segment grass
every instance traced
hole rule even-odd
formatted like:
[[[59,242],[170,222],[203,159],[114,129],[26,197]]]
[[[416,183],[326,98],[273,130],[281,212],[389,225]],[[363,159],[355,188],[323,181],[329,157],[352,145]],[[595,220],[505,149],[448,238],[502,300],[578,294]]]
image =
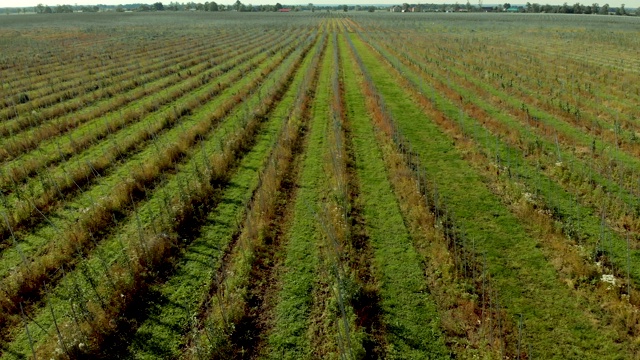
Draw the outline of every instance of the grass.
[[[548,266],[543,254],[518,221],[487,188],[483,179],[466,163],[447,137],[430,120],[426,119],[418,107],[407,98],[405,92],[397,87],[395,80],[379,66],[379,62],[364,45],[354,38],[354,43],[373,79],[403,133],[411,142],[444,199],[456,222],[468,238],[474,239],[479,251],[486,252],[492,280],[499,290],[502,301],[513,318],[523,313],[527,330],[524,335],[526,342],[531,344],[535,355],[547,358],[582,356],[593,354],[603,358],[617,358],[623,349],[614,344],[615,334],[595,328],[587,321],[588,317],[563,285],[559,283],[554,270]],[[475,189],[471,193],[463,189]],[[563,339],[562,343],[556,342],[559,338]]]
[[[317,116],[312,115],[307,129],[308,144],[302,160],[294,202],[291,206],[291,222],[282,239],[284,258],[280,274],[281,282],[274,311],[273,327],[268,336],[267,358],[303,359],[313,357],[310,339],[310,320],[316,271],[318,264],[318,245],[322,237],[313,213],[314,206],[320,201],[320,190],[327,187],[323,178],[322,155],[324,139],[323,132],[325,126]],[[327,57],[326,53],[319,71],[318,79],[326,79]],[[312,99],[315,107],[317,99]]]
[[[347,239],[341,238],[342,222],[339,197],[343,196],[336,187],[335,178],[345,175],[336,173],[334,161],[345,161],[345,159],[332,159],[332,145],[337,143],[331,132],[336,125],[334,116],[342,116],[332,112],[332,97],[336,96],[332,81],[339,70],[337,61],[337,48],[333,42],[327,48],[321,67],[317,87],[309,115],[312,119],[309,128],[308,143],[298,183],[299,187],[293,208],[291,224],[284,241],[286,250],[282,274],[282,283],[275,308],[274,325],[269,337],[268,358],[360,358],[364,353],[363,343],[364,337],[363,331],[356,326],[357,321],[352,304],[355,287],[349,270],[345,268],[351,260],[343,253]]]
[[[549,170],[541,171],[539,160],[530,155],[525,159],[518,150],[481,127],[478,119],[459,115],[457,107],[445,98],[437,98],[438,107],[449,117],[437,121],[456,141],[456,147],[466,154],[465,158],[489,180],[489,187],[509,207],[535,239],[541,243],[541,247],[550,264],[557,270],[560,280],[568,285],[574,295],[583,298],[591,304],[591,311],[599,314],[602,326],[615,331],[620,341],[632,341],[636,336],[637,321],[634,314],[637,294],[633,283],[627,290],[626,271],[634,278],[635,265],[626,262],[627,242],[608,230],[609,225],[603,224],[600,215],[576,202],[575,196],[564,189],[566,182],[560,184],[548,177],[566,173],[566,169],[559,171],[553,160]],[[425,108],[430,106],[420,95],[430,93],[420,86],[411,91],[412,96],[420,100]],[[613,287],[599,279],[602,273],[613,273],[616,277],[617,286]],[[510,169],[497,173],[490,169],[503,167],[495,163],[496,151]],[[416,84],[410,69],[402,68],[403,75],[415,82],[404,86],[411,88]],[[630,343],[630,351],[635,352],[635,347]],[[594,264],[594,257],[600,265]],[[629,255],[634,258],[634,250]],[[441,114],[434,113],[437,119]]]
[[[2,177],[3,185],[8,186],[13,182],[19,183],[41,167],[57,163],[92,145],[95,140],[107,140],[117,130],[128,124],[126,120],[130,118],[137,120],[144,115],[157,111],[159,107],[170,102],[193,88],[193,83],[175,75],[176,69],[170,67],[163,77],[145,84],[129,93],[121,94],[114,99],[103,104],[93,104],[83,111],[74,113],[75,116],[97,117],[96,121],[90,121],[69,132],[66,139],[56,138],[38,143],[38,149],[24,154],[8,164]],[[246,54],[242,57],[234,52],[210,58],[214,54],[206,53],[199,58],[194,58],[190,54],[190,61],[203,61],[197,65],[183,69],[202,76],[214,77],[220,75],[221,70],[229,68],[224,63],[234,57],[236,64],[242,59],[247,60]],[[221,62],[217,66],[213,66],[212,61]],[[212,68],[218,71],[202,72]],[[190,89],[184,86],[190,84]]]
[[[28,91],[34,99],[13,108],[6,109],[15,119],[4,121],[0,129],[0,137],[15,137],[25,130],[34,128],[27,137],[32,137],[43,132],[38,127],[47,121],[47,125],[41,128],[51,128],[56,122],[50,121],[70,112],[85,115],[86,112],[78,112],[84,108],[91,106],[94,113],[96,109],[104,109],[106,105],[115,104],[122,105],[124,99],[135,100],[131,96],[136,88],[153,82],[159,78],[178,72],[174,70],[197,64],[207,49],[200,45],[200,48],[188,48],[183,50],[192,56],[187,58],[182,51],[177,54],[182,56],[170,56],[166,53],[160,58],[162,54],[158,50],[157,58],[153,59],[154,53],[146,56],[157,62],[143,68],[125,67],[119,72],[107,74],[95,74],[99,81],[97,85],[90,85],[89,90],[85,91],[82,78],[76,78],[76,83],[65,89],[57,89],[51,84],[50,90],[51,94],[47,96]],[[75,123],[81,123],[87,120],[87,116],[76,116]],[[69,119],[66,124],[74,124]],[[70,106],[68,99],[73,99]],[[114,95],[121,95],[114,99]],[[4,142],[5,147],[8,142]]]
[[[598,251],[607,253],[607,261],[615,264],[617,273],[622,275],[629,267],[632,278],[637,282],[638,271],[634,261],[627,265],[627,242],[621,229],[630,225],[632,234],[636,229],[625,214],[629,207],[634,207],[636,203],[635,197],[613,181],[593,171],[584,170],[594,165],[577,158],[574,153],[559,149],[553,140],[547,140],[532,133],[530,129],[518,123],[495,107],[483,102],[473,99],[472,93],[454,85],[450,85],[455,91],[487,111],[489,119],[462,115],[458,106],[444,96],[432,98],[439,110],[446,114],[449,120],[461,128],[463,133],[473,138],[476,145],[488,158],[492,158],[493,166],[507,166],[509,172],[517,182],[526,185],[526,191],[535,195],[545,208],[549,210],[567,236],[572,238],[582,246],[586,246],[589,253],[596,259]],[[394,65],[420,94],[430,94],[436,90],[424,86],[421,78],[415,75],[414,71],[392,59]],[[536,154],[523,155],[528,150],[520,148],[524,145],[516,139],[533,139],[542,149]],[[613,223],[606,222],[603,227],[601,212],[606,208]],[[605,187],[610,193],[608,201],[602,202],[602,191]],[[558,156],[570,166],[557,166]],[[493,121],[498,121],[506,127],[490,126]],[[636,251],[632,248],[629,252],[631,257],[637,257]],[[495,158],[502,159],[500,163],[495,163]],[[584,192],[585,185],[592,191]],[[385,58],[391,56],[386,52]]]
[[[171,107],[171,103],[177,103],[180,99],[166,100],[171,101],[154,113],[144,116],[138,113],[129,120],[133,125],[83,154],[65,160],[61,167],[47,169],[46,175],[42,174],[21,186],[16,186],[13,192],[4,196],[4,201],[15,205],[10,209],[0,207],[0,211],[10,210],[9,221],[15,233],[25,227],[32,227],[45,220],[39,216],[33,216],[35,206],[46,214],[53,212],[59,203],[69,202],[71,195],[103,177],[108,176],[110,167],[118,163],[123,163],[151,142],[158,146],[157,137],[167,130],[182,123],[183,112]],[[213,100],[229,86],[237,82],[244,72],[259,64],[266,59],[266,55],[257,57],[248,63],[223,75],[219,73],[217,84],[212,83],[197,90],[181,100],[189,104],[194,102],[197,104],[189,107],[189,112],[198,112],[198,107],[208,99]],[[27,201],[19,201],[26,196],[34,199],[32,204]],[[5,234],[9,230],[4,225]],[[101,126],[101,120],[96,122]],[[103,119],[106,123],[110,119]]]
[[[269,151],[274,147],[277,134],[282,125],[281,120],[294,101],[295,90],[302,80],[299,74],[291,84],[287,92],[270,115],[271,119],[252,150],[242,161],[222,197],[219,205],[208,217],[207,222],[200,231],[203,234],[191,243],[177,266],[177,270],[167,282],[157,287],[159,298],[150,304],[153,309],[134,335],[129,351],[135,358],[177,357],[186,345],[185,330],[193,327],[192,317],[202,305],[211,287],[223,257],[237,232],[240,220],[246,216],[245,211],[259,183],[258,173],[264,168]]]
[[[244,112],[239,108],[233,117],[226,118],[212,137],[199,149],[195,149],[188,164],[178,165],[176,170],[181,170],[174,176],[167,176],[164,185],[157,187],[148,201],[137,206],[137,216],[126,220],[125,224],[115,234],[99,244],[89,262],[91,268],[104,279],[106,275],[103,269],[100,258],[94,254],[104,254],[108,263],[115,262],[114,265],[120,263],[126,270],[127,266],[126,256],[122,259],[123,253],[122,243],[133,249],[139,244],[139,223],[137,218],[151,230],[157,226],[154,222],[155,218],[171,210],[167,208],[167,194],[174,194],[181,198],[189,188],[189,184],[197,173],[192,169],[202,163],[203,152],[214,155],[220,151],[220,145],[225,143],[224,139],[242,124],[238,120],[244,116]],[[52,304],[58,316],[68,315],[68,307],[69,301],[77,301],[78,297],[75,284],[82,276],[79,269],[80,276],[74,280],[77,275],[70,274],[64,277],[61,283],[53,293],[45,299],[47,303]],[[18,339],[9,345],[9,352],[13,349],[19,353],[28,354],[30,351],[25,332],[21,332]],[[266,89],[274,84],[274,80],[279,78],[294,58],[290,58],[261,85]],[[42,308],[34,317],[39,324],[52,326],[52,319],[46,310]],[[87,282],[82,282],[82,287],[91,293],[91,288]],[[254,103],[259,103],[258,95],[254,94],[250,99]],[[33,332],[32,336],[39,338],[46,334],[39,332]],[[99,301],[93,296],[88,294],[89,298],[94,297],[94,301]],[[109,290],[108,286],[103,290]]]
[[[388,338],[388,347],[386,351],[390,358],[447,358],[450,354],[444,345],[439,326],[439,321],[433,299],[428,296],[419,257],[412,245],[412,240],[404,223],[397,200],[394,195],[386,170],[381,150],[375,141],[374,128],[365,108],[365,99],[361,91],[355,85],[364,81],[356,78],[353,58],[343,58],[346,88],[345,93],[348,113],[352,124],[354,149],[356,154],[356,167],[359,180],[365,220],[374,255],[374,273],[379,282],[384,324]],[[345,38],[341,36],[341,46],[345,48]]]
[[[284,358],[288,359],[451,358],[558,358],[637,359],[640,328],[638,180],[639,129],[634,107],[639,99],[636,18],[503,14],[396,14],[377,12],[206,13],[178,12],[28,15],[5,18],[0,27],[0,120],[0,358]]]
[[[82,198],[78,202],[82,208],[76,208],[74,213],[69,214],[67,219],[80,219],[87,218],[88,215],[82,215],[82,211],[88,209],[93,210],[98,205],[98,210],[101,209],[94,199],[99,199],[103,197],[103,193],[96,193],[96,191],[104,191],[105,188],[112,188],[124,178],[125,180],[131,172],[142,171],[144,176],[151,177],[144,170],[140,168],[142,164],[148,165],[164,161],[164,159],[160,158],[158,153],[170,153],[173,149],[162,144],[171,144],[180,136],[185,134],[185,129],[190,123],[194,125],[193,129],[198,129],[194,127],[201,123],[202,118],[197,115],[205,116],[208,111],[218,108],[218,110],[236,105],[221,97],[215,102],[211,102],[203,109],[188,121],[181,121],[179,127],[174,128],[155,141],[154,147],[149,147],[144,151],[130,159],[127,166],[122,166],[118,167],[117,171],[101,181],[93,190],[82,194]],[[252,79],[248,76],[242,81],[235,83],[233,87],[227,89],[226,93],[228,94],[241,89]],[[25,246],[25,242],[21,242],[21,251],[28,256],[31,253],[30,248]],[[21,261],[21,257],[16,254],[16,259],[18,265]],[[256,72],[266,67],[269,63],[264,63]],[[60,221],[57,228],[63,228],[64,222]],[[129,196],[125,194],[126,198],[124,202],[128,202]],[[206,126],[204,135],[210,129]],[[33,267],[27,271],[33,272]],[[227,102],[225,106],[218,106]],[[122,193],[117,195],[122,197]],[[211,121],[216,119],[208,119]],[[166,164],[165,167],[171,164]],[[56,231],[54,224],[54,231]]]
[[[495,120],[499,120],[503,136],[525,152],[530,152],[530,147],[536,147],[551,165],[546,167],[548,173],[553,176],[556,161],[561,161],[571,166],[570,173],[581,174],[575,178],[582,178],[583,186],[591,187],[591,182],[599,183],[614,197],[619,197],[621,201],[607,203],[608,219],[620,227],[632,227],[632,231],[636,232],[636,224],[627,220],[637,206],[635,199],[635,166],[619,156],[621,153],[628,161],[634,152],[632,144],[622,144],[624,150],[607,148],[607,144],[615,140],[624,143],[623,134],[611,135],[617,131],[601,131],[610,126],[619,127],[621,122],[596,125],[593,139],[588,135],[593,125],[585,118],[577,122],[564,114],[549,113],[538,109],[540,105],[528,98],[517,99],[510,90],[498,90],[499,86],[487,82],[479,76],[460,69],[461,64],[453,64],[444,75],[439,66],[416,60],[421,57],[411,50],[412,55],[408,55],[406,50],[402,52],[403,62],[408,63],[414,68],[429,74],[418,81],[412,80],[421,91],[431,92],[425,84],[425,79],[439,83],[438,89],[449,88],[449,97],[460,97],[459,107],[480,117],[485,124],[489,122],[495,128]],[[577,193],[581,201],[591,207],[599,207],[603,203],[596,190],[596,200],[582,189]],[[384,55],[399,69],[407,68],[392,57]],[[561,126],[555,123],[559,121],[572,131],[557,131]],[[579,131],[578,127],[587,128],[586,135]],[[632,129],[627,129],[623,131],[634,133]],[[514,130],[523,134],[518,137]],[[633,133],[630,141],[635,142]],[[591,146],[591,152],[584,151]],[[374,40],[373,45],[379,48]],[[427,62],[435,62],[431,58]],[[521,137],[528,140],[520,141]],[[600,131],[600,138],[596,135]]]

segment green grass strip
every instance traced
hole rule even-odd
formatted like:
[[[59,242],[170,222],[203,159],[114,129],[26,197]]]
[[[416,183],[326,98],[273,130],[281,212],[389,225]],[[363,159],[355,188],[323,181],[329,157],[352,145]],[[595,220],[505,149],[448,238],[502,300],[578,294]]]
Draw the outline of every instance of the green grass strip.
[[[530,114],[538,119],[548,127],[556,130],[556,132],[564,134],[568,138],[573,140],[575,144],[587,148],[594,146],[604,154],[605,150],[608,157],[615,160],[632,174],[640,165],[640,160],[636,157],[606,140],[587,133],[577,125],[575,125],[561,118],[556,117],[551,113],[527,103]],[[516,109],[522,106],[522,101],[515,96],[499,90],[477,78],[465,71],[454,67],[447,68],[457,75],[466,79],[491,95],[502,100],[512,108]],[[588,120],[603,129],[609,129],[614,125],[598,118],[593,118]],[[489,109],[485,109],[490,113],[494,112]],[[581,121],[586,123],[586,119]],[[618,188],[618,183],[614,185]]]
[[[413,247],[411,239],[402,217],[400,208],[386,173],[382,152],[375,140],[374,127],[367,115],[364,96],[358,89],[355,73],[354,61],[350,58],[343,57],[347,110],[351,120],[353,131],[353,145],[356,156],[357,174],[360,180],[364,214],[368,232],[375,257],[374,261],[377,277],[381,283],[381,291],[383,315],[389,342],[387,351],[390,358],[421,359],[447,358],[449,353],[444,344],[443,337],[439,328],[439,320],[433,300],[428,296],[419,256]],[[341,36],[341,48],[346,47]]]
[[[116,234],[101,242],[90,255],[80,263],[72,273],[67,273],[56,288],[51,291],[43,300],[57,315],[57,322],[69,321],[71,304],[85,307],[87,302],[96,302],[99,298],[88,282],[84,273],[90,274],[95,283],[106,284],[107,280],[102,262],[127,264],[123,257],[124,247],[137,247],[139,230],[136,217],[129,217]],[[194,152],[187,162],[178,166],[178,172],[174,175],[166,174],[167,181],[157,187],[150,199],[137,205],[137,211],[141,222],[145,227],[165,211],[167,196],[184,193],[190,180],[197,176],[194,167],[201,166],[204,153],[211,154],[219,151],[228,134],[232,134],[246,115],[244,109],[236,108],[234,112],[225,118],[213,135]],[[36,346],[50,336],[55,336],[54,325],[49,309],[42,308],[30,317],[29,327]],[[8,344],[3,344],[5,352],[0,359],[26,358],[31,353],[28,336],[23,328],[15,329],[14,340]],[[298,49],[283,62],[261,85],[263,91],[274,85],[276,80],[285,74],[287,68],[293,64]],[[261,102],[256,92],[246,100],[247,109],[252,108]],[[108,292],[110,288],[106,285],[103,290]],[[100,293],[102,297],[109,294]],[[72,339],[78,342],[82,339]]]
[[[285,252],[284,269],[282,277],[282,288],[278,296],[278,301],[275,311],[275,325],[268,339],[269,351],[268,357],[274,359],[308,359],[313,357],[308,330],[310,325],[309,318],[312,305],[314,284],[319,255],[317,245],[322,239],[321,231],[314,216],[316,206],[322,198],[320,189],[327,189],[327,179],[324,172],[324,152],[327,140],[327,123],[317,116],[313,116],[309,124],[308,146],[303,161],[301,173],[298,182],[299,186],[293,209],[293,218],[291,227],[285,236]],[[319,79],[329,78],[325,60],[319,74]],[[317,105],[319,99],[313,99]]]
[[[570,164],[568,169],[561,171],[555,164],[556,145],[549,140],[535,135],[531,130],[493,106],[481,101],[471,100],[495,119],[506,125],[514,133],[519,133],[523,139],[532,139],[542,147],[548,169],[544,171],[538,168],[541,163],[539,157],[524,157],[521,150],[506,142],[503,137],[489,132],[476,120],[466,115],[460,116],[460,108],[445,96],[432,96],[435,106],[451,119],[456,119],[467,134],[473,137],[479,149],[490,158],[499,157],[509,168],[516,180],[526,184],[527,191],[536,195],[536,199],[542,199],[546,207],[551,209],[556,219],[561,219],[563,230],[572,236],[582,245],[587,245],[589,252],[595,256],[597,251],[604,251],[621,272],[626,272],[627,267],[634,282],[640,282],[640,249],[627,249],[626,239],[607,224],[603,227],[600,213],[602,204],[592,203],[581,199],[584,188],[574,183],[588,177],[601,186],[592,191],[604,197],[604,188],[616,200],[633,207],[639,200],[616,183],[595,171],[588,170],[589,164],[567,151],[559,151],[563,162]],[[432,94],[435,90],[407,67],[374,43],[374,47],[386,58],[390,60],[397,69],[419,89],[422,94]],[[451,88],[466,98],[474,99],[471,92],[452,84]],[[581,279],[588,282],[593,279]],[[626,262],[629,254],[630,261]]]
[[[323,61],[315,97],[311,111],[312,124],[300,182],[301,186],[296,202],[294,223],[289,234],[289,255],[284,287],[277,310],[277,323],[270,339],[270,354],[272,358],[279,358],[284,354],[285,358],[293,358],[321,356],[332,358],[343,356],[359,358],[357,354],[363,354],[363,333],[355,330],[355,315],[352,307],[345,301],[344,305],[347,324],[338,316],[339,300],[332,290],[329,299],[313,304],[314,286],[345,286],[337,283],[335,278],[318,280],[312,277],[327,273],[332,263],[322,255],[322,248],[335,246],[327,241],[325,230],[321,227],[316,217],[322,212],[320,207],[327,204],[327,199],[334,196],[326,173],[331,144],[329,135],[332,124],[331,110],[332,84],[330,75],[338,64],[333,62],[333,52],[338,49],[328,45]],[[315,329],[321,332],[328,329],[325,337],[305,339],[314,331],[314,324],[321,323],[327,328]],[[299,261],[309,259],[316,256],[313,264],[307,266]],[[349,339],[344,338],[347,334],[344,326],[348,327]],[[332,202],[327,206],[336,206]],[[315,316],[319,318],[307,319]]]
[[[230,76],[239,72],[240,67],[256,60],[254,64],[260,64],[267,55],[262,56],[254,54],[251,58],[247,58],[247,54],[251,54],[253,50],[248,47],[247,52],[230,58],[224,62],[207,70],[204,62],[197,65],[203,69],[189,68],[197,73],[196,77],[172,84],[172,79],[168,76],[145,86],[149,87],[161,81],[168,83],[158,91],[165,94],[161,96],[151,95],[139,99],[115,112],[111,111],[107,114],[88,121],[69,133],[60,135],[45,141],[39,145],[38,149],[22,155],[18,160],[10,162],[9,166],[19,168],[21,164],[28,164],[36,159],[43,164],[52,163],[57,165],[46,170],[47,176],[58,180],[64,173],[66,167],[72,169],[87,163],[91,163],[93,158],[97,158],[111,147],[117,147],[128,136],[153,127],[153,123],[170,114],[171,108],[182,102],[186,103],[200,95],[205,94],[215,88],[215,82],[219,83]],[[104,131],[105,124],[110,123],[122,116],[122,112],[136,108],[142,109],[155,102],[159,107],[157,112],[147,112],[138,120],[131,124],[126,124],[112,134],[108,134],[95,145],[91,144],[85,149],[77,153],[69,154],[68,148],[72,139],[84,139],[94,132]],[[13,186],[14,190],[10,195],[3,198],[2,203],[7,202],[10,206],[0,205],[0,211],[6,211],[11,212],[11,205],[26,195],[36,198],[44,191],[44,174],[37,177],[31,177],[25,180],[24,184]],[[170,100],[165,97],[173,90],[181,88],[188,88],[189,83],[199,76],[210,76],[223,68],[227,68],[230,64],[235,64],[233,68],[228,70],[206,86],[198,86],[186,92],[179,98]],[[61,165],[61,156],[64,161]],[[192,113],[197,110],[192,108]],[[10,184],[4,184],[10,188]]]
[[[118,96],[127,98],[125,103],[98,113],[97,117],[77,126],[69,132],[57,135],[56,137],[44,139],[38,144],[37,148],[21,154],[16,158],[6,162],[7,166],[4,171],[8,172],[10,168],[20,168],[24,164],[33,168],[32,163],[36,162],[45,166],[59,163],[62,157],[68,161],[70,157],[77,157],[77,152],[73,151],[72,139],[84,141],[97,131],[104,132],[105,124],[117,123],[122,116],[128,112],[137,109],[145,109],[154,104],[158,104],[160,110],[166,105],[179,99],[165,100],[167,94],[187,86],[192,81],[200,76],[209,76],[213,72],[232,64],[244,63],[246,57],[259,42],[255,43],[249,43],[250,47],[235,49],[236,53],[219,55],[215,53],[206,53],[199,58],[194,59],[192,55],[189,61],[200,60],[200,62],[187,68],[181,64],[173,64],[183,71],[191,71],[195,75],[182,79],[173,73],[159,77]],[[75,113],[77,117],[85,112],[89,113],[100,107],[102,103],[93,103],[81,112]],[[10,187],[9,176],[5,175],[0,185]],[[100,143],[117,134],[117,130],[114,134],[102,134]],[[213,66],[205,62],[214,60],[220,63]],[[185,96],[198,90],[197,88],[186,92]],[[156,89],[154,94],[147,93],[148,89]],[[150,115],[151,111],[145,111],[144,118]],[[89,144],[85,149],[93,145]]]
[[[251,76],[246,76],[196,111],[194,115],[182,120],[178,124],[164,132],[153,142],[153,146],[147,145],[143,150],[131,157],[124,163],[114,168],[112,172],[98,181],[65,205],[49,217],[51,223],[41,227],[35,232],[25,234],[20,244],[20,249],[13,247],[1,253],[0,258],[2,262],[0,269],[0,277],[9,274],[13,267],[19,265],[22,260],[20,252],[25,255],[36,257],[40,255],[45,244],[50,243],[52,238],[59,237],[59,229],[65,229],[69,223],[73,224],[78,219],[82,217],[83,211],[90,208],[99,199],[109,194],[110,191],[141,163],[153,158],[168,144],[174,141],[187,129],[203,120],[206,114],[212,111],[226,100],[226,96],[242,90],[258,72],[251,72]],[[220,82],[234,74],[229,73],[220,78]],[[258,70],[266,67],[269,62],[258,65]],[[154,118],[161,117],[163,113],[153,114]],[[216,87],[215,83],[211,82],[207,87]],[[166,111],[170,111],[168,105]]]
[[[281,119],[286,117],[294,102],[297,88],[301,82],[311,55],[309,54],[306,61],[298,72],[289,89],[270,117],[271,119],[265,130],[259,137],[254,148],[248,153],[239,166],[237,174],[232,178],[221,199],[220,204],[208,217],[199,237],[187,248],[175,274],[164,284],[155,289],[159,296],[153,303],[149,304],[150,314],[134,336],[129,351],[135,359],[154,359],[172,357],[177,357],[186,340],[184,336],[191,323],[193,314],[197,311],[198,305],[206,296],[211,282],[225,252],[234,234],[238,229],[239,220],[243,215],[243,211],[258,183],[258,173],[263,167],[269,152],[273,147],[278,131],[282,125]]]
[[[398,126],[411,143],[434,180],[449,209],[468,237],[475,240],[476,247],[487,254],[487,263],[494,285],[499,289],[501,301],[514,318],[519,314],[523,314],[525,326],[523,342],[531,346],[534,357],[547,359],[586,358],[613,359],[624,358],[624,349],[615,340],[615,336],[612,332],[595,327],[583,309],[588,304],[578,303],[565,286],[557,281],[556,273],[546,260],[536,241],[530,237],[516,218],[487,187],[483,178],[464,160],[451,141],[436,125],[425,118],[421,111],[407,96],[367,47],[354,37],[354,42],[378,89],[386,101],[388,108],[396,118]]]

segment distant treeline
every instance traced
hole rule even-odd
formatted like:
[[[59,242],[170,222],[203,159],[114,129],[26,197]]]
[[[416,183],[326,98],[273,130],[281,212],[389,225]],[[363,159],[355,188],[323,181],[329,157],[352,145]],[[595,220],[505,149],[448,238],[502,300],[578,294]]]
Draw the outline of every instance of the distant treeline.
[[[141,4],[81,6],[61,5],[51,6],[40,4],[35,7],[15,8],[4,8],[5,14],[16,13],[25,13],[34,12],[39,14],[56,13],[88,12],[111,11],[119,12],[140,11],[222,11],[255,12],[290,11],[308,11],[325,10],[348,11],[359,11],[424,12],[505,12],[528,13],[555,13],[578,14],[619,15],[640,16],[640,8],[627,10],[623,4],[619,7],[612,7],[608,4],[600,5],[596,3],[585,5],[578,3],[571,5],[567,3],[556,5],[533,3],[528,2],[523,6],[513,6],[509,3],[497,6],[483,6],[482,0],[478,0],[478,5],[472,4],[468,1],[464,4],[409,4],[382,6],[341,5],[331,6],[316,6],[311,3],[307,5],[283,5],[279,3],[263,5],[244,4],[239,0],[231,5],[219,4],[213,1],[201,3],[189,2],[185,3],[171,2],[165,5],[161,2],[150,4]]]
[[[610,7],[608,3],[601,6],[597,3],[586,5],[577,2],[571,5],[566,2],[561,5],[556,5],[533,3],[527,2],[525,6],[512,6],[509,2],[501,6],[490,7],[489,9],[496,11],[530,13],[554,13],[577,14],[621,15],[640,15],[640,8],[630,11],[626,9],[624,3],[619,7]],[[471,6],[468,1],[464,9],[472,11],[487,11],[489,8],[480,6]],[[455,10],[456,6],[459,10],[463,7],[457,4],[452,6]]]
[[[61,5],[52,6],[40,4],[35,7],[13,8],[5,8],[4,10],[7,14],[14,13],[34,13],[41,14],[62,13],[85,12],[107,12],[111,11],[120,12],[128,12],[135,11],[139,12],[160,11],[211,11],[215,12],[224,11],[257,12],[298,11],[332,10],[341,11],[367,11],[372,12],[378,10],[387,10],[392,6],[362,6],[358,5],[354,6],[340,5],[329,6],[329,5],[316,6],[311,3],[307,5],[284,5],[279,3],[262,5],[243,4],[240,0],[231,5],[219,4],[213,1],[201,3],[190,2],[184,3],[172,2],[165,4],[158,2],[151,4],[135,3],[137,4],[104,5],[100,4],[95,6]]]
[[[597,2],[590,5],[585,5],[578,3],[571,5],[567,3],[560,5],[556,5],[533,3],[527,2],[525,6],[513,6],[509,3],[496,6],[482,6],[482,0],[479,0],[478,5],[472,5],[468,0],[465,6],[458,3],[452,4],[405,4],[389,7],[390,11],[397,12],[505,12],[528,13],[554,13],[577,14],[619,15],[635,15],[640,16],[640,8],[634,9],[630,11],[626,9],[624,3],[619,7],[610,7],[609,4],[599,5]]]

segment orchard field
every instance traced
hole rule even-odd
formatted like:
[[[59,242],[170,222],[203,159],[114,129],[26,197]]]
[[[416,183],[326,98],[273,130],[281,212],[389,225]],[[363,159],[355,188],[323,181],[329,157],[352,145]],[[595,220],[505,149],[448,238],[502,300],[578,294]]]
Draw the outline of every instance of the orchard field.
[[[0,359],[160,359],[640,359],[640,18],[627,17],[527,14],[409,14],[317,11],[294,13],[109,13],[6,16],[0,25]]]

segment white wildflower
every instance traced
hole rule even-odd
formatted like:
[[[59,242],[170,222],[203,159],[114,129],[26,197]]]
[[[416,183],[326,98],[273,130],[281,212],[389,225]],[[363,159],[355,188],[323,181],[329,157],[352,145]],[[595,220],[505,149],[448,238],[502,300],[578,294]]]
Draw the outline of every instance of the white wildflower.
[[[534,195],[528,192],[526,192],[525,191],[524,196],[525,201],[532,203],[534,202]]]
[[[603,274],[600,281],[608,283],[615,286],[616,284],[616,280],[614,276],[615,275]]]

